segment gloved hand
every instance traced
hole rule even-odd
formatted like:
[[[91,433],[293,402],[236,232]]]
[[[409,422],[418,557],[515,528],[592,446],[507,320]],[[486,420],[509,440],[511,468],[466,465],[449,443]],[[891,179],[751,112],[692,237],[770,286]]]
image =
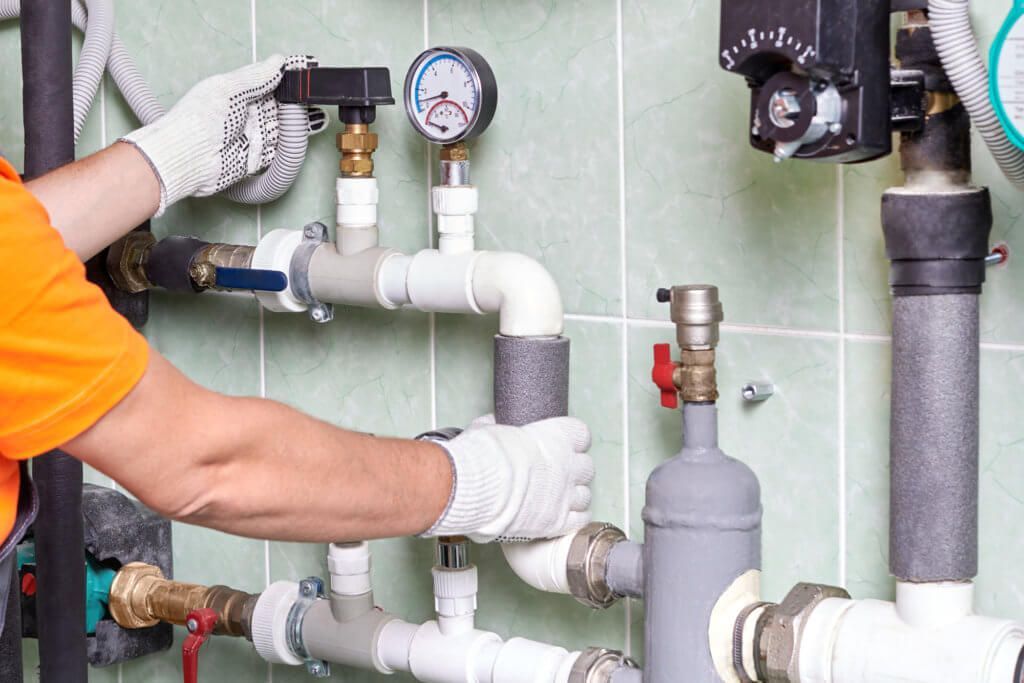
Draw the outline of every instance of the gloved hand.
[[[170,205],[184,197],[212,195],[267,167],[274,158],[278,133],[277,115],[278,105],[273,94],[281,79],[283,69],[305,66],[307,57],[284,58],[278,54],[267,59],[229,73],[213,76],[198,83],[165,115],[153,123],[122,137],[121,141],[131,143],[145,155],[160,180],[161,198],[158,216]]]
[[[454,475],[453,492],[447,508],[438,521],[424,536],[465,535],[479,543],[494,541],[516,542],[561,536],[584,526],[590,521],[591,485],[595,474],[593,461],[587,453],[591,440],[589,429],[583,422],[573,418],[556,418],[521,427],[495,425],[492,416],[475,421],[462,435],[444,444],[451,458]]]

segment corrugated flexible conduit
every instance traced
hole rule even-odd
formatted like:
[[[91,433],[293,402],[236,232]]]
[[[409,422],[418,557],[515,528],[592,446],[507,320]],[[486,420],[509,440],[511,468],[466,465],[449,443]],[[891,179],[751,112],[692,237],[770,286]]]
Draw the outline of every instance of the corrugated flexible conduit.
[[[969,12],[969,0],[928,0],[929,21],[934,41],[943,66],[956,92],[993,156],[1008,179],[1020,189],[1024,189],[1024,153],[1010,141],[995,112],[990,99],[988,72],[972,28]]]
[[[74,76],[74,115],[76,140],[81,133],[104,72],[108,68],[114,81],[138,119],[145,125],[153,122],[166,112],[156,99],[121,41],[114,31],[114,11],[112,0],[71,0],[72,23],[86,35]],[[272,163],[262,174],[250,177],[227,189],[223,194],[234,201],[249,204],[261,204],[276,200],[286,192],[296,179],[305,159],[310,128],[306,106],[297,104],[280,104],[278,146]],[[0,21],[20,17],[20,0],[0,0]]]

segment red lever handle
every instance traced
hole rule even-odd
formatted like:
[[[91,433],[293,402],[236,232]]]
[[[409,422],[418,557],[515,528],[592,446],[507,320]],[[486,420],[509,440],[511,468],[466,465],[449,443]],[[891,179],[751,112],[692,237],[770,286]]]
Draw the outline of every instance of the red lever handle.
[[[209,638],[213,631],[219,617],[215,610],[208,608],[191,611],[187,616],[186,625],[190,634],[185,639],[182,646],[182,659],[184,683],[198,683],[198,659],[200,648]]]
[[[653,348],[654,354],[654,363],[652,371],[652,380],[660,391],[661,405],[667,408],[674,409],[678,408],[678,390],[675,384],[674,377],[675,370],[679,366],[672,359],[670,344],[655,344]]]

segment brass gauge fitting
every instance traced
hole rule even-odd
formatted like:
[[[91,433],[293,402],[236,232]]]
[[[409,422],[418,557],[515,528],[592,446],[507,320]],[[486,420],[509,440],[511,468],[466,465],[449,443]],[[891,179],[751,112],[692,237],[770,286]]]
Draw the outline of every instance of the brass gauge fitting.
[[[378,134],[370,132],[368,124],[346,124],[344,131],[337,135],[337,147],[341,153],[340,172],[343,177],[372,177],[374,169],[373,154],[378,147]]]

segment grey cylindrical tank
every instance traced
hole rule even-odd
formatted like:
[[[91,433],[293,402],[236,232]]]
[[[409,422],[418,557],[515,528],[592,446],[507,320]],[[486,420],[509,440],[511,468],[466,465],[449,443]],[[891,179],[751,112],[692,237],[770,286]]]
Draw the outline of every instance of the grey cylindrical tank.
[[[896,297],[893,301],[893,360],[891,430],[891,489],[890,570],[899,580],[919,582],[968,580],[978,574],[979,297],[975,294],[950,294],[946,295]]]
[[[761,515],[760,488],[756,476],[746,465],[724,454],[718,447],[716,405],[688,403],[684,405],[684,447],[680,454],[658,467],[648,479],[643,519],[645,523],[645,600],[646,606],[644,683],[720,683],[711,657],[708,636],[709,619],[715,603],[736,578],[761,564]]]

